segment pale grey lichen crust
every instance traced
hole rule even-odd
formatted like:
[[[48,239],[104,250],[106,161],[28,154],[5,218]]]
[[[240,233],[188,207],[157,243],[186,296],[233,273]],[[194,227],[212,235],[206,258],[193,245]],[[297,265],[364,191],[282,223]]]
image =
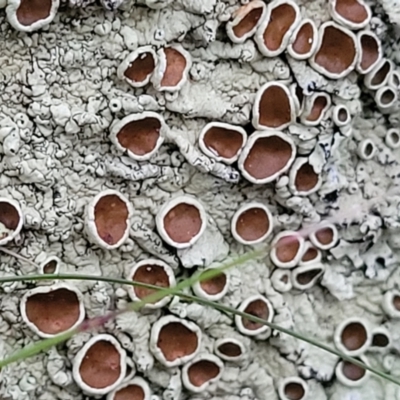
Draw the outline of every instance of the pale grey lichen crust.
[[[331,80],[315,71],[307,62],[287,55],[269,58],[262,55],[252,37],[240,44],[229,41],[225,26],[232,14],[247,0],[99,0],[64,0],[51,23],[30,34],[15,31],[8,21],[6,11],[14,16],[16,0],[0,1],[2,29],[0,60],[0,197],[14,199],[21,207],[25,226],[7,247],[40,265],[53,256],[59,259],[58,272],[127,277],[134,264],[148,258],[157,258],[171,266],[177,279],[243,253],[251,248],[235,240],[231,233],[231,219],[240,206],[251,202],[264,203],[273,215],[273,232],[267,243],[282,231],[297,231],[327,218],[338,227],[339,242],[317,259],[323,273],[305,292],[292,287],[292,270],[282,273],[268,257],[229,271],[229,284],[221,303],[238,308],[254,296],[266,298],[273,308],[273,322],[334,346],[334,332],[343,321],[356,316],[368,322],[372,334],[383,332],[391,337],[387,350],[372,347],[359,357],[400,379],[400,318],[391,301],[400,289],[400,145],[398,100],[388,115],[376,106],[372,90],[391,85],[398,95],[400,54],[398,40],[393,40],[400,23],[400,5],[394,0],[365,1],[373,10],[367,29],[382,42],[383,63],[388,62],[391,71],[379,85],[371,85],[372,73],[361,80],[354,70],[341,80]],[[62,346],[2,369],[0,398],[16,400],[82,400],[88,398],[77,385],[72,366],[82,347],[97,334],[112,334],[133,362],[135,376],[144,378],[151,390],[152,399],[193,399],[182,382],[182,367],[161,364],[151,329],[165,314],[189,321],[202,331],[198,357],[216,354],[215,345],[228,337],[245,353],[226,361],[220,377],[195,398],[222,400],[277,400],[279,384],[285,378],[299,376],[307,381],[309,400],[400,399],[399,389],[370,375],[360,387],[335,374],[339,358],[274,330],[256,338],[239,333],[233,317],[198,304],[188,303],[174,296],[165,309],[122,314],[97,332],[78,334]],[[252,184],[242,177],[237,164],[226,164],[202,152],[198,144],[200,132],[211,121],[244,127],[249,135],[257,130],[251,126],[253,105],[260,87],[274,80],[292,89],[296,81],[307,97],[318,91],[328,94],[333,103],[317,126],[307,126],[298,121],[303,110],[297,99],[292,98],[297,120],[282,131],[296,147],[297,157],[306,157],[320,177],[317,192],[299,197],[285,169],[269,184]],[[183,49],[190,58],[188,76],[177,91],[158,91],[159,83],[136,89],[118,78],[117,69],[138,47],[149,46],[155,52],[172,45]],[[116,250],[102,250],[90,241],[85,231],[85,210],[96,194],[114,189],[127,198],[133,208],[127,240]],[[203,205],[207,218],[206,230],[192,247],[178,250],[166,245],[156,230],[155,218],[161,207],[177,196],[191,196]],[[111,125],[129,116],[155,112],[166,120],[164,142],[148,160],[136,160],[121,152],[110,140]],[[20,299],[33,287],[31,283],[3,283],[0,312],[0,354],[1,358],[39,339],[24,321],[19,311]],[[130,300],[126,288],[101,282],[75,281],[69,283],[81,291],[87,318],[101,315],[112,309],[123,309]],[[302,19],[309,18],[319,27],[331,19],[326,0],[297,0]],[[34,266],[1,253],[0,276],[43,273]],[[338,123],[337,105],[342,105],[351,118]],[[132,381],[132,373],[123,384]]]

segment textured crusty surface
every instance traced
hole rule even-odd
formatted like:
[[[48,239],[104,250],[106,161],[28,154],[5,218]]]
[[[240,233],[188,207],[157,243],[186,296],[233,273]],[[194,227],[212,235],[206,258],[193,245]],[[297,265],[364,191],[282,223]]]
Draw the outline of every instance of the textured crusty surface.
[[[330,216],[335,218],[341,242],[322,257],[326,274],[310,291],[276,292],[269,278],[274,267],[269,259],[254,261],[230,272],[229,290],[221,302],[237,308],[245,298],[261,293],[270,300],[275,312],[273,322],[311,336],[332,346],[335,327],[348,317],[361,316],[373,326],[385,325],[393,339],[392,352],[366,353],[371,364],[400,378],[399,321],[388,319],[380,307],[384,291],[400,286],[399,256],[400,252],[400,150],[389,149],[384,141],[387,129],[399,126],[400,112],[384,116],[377,111],[371,95],[363,92],[355,73],[336,82],[325,79],[307,64],[287,57],[264,58],[251,39],[242,44],[229,43],[223,26],[242,2],[235,0],[126,0],[117,11],[107,11],[94,1],[74,0],[64,2],[51,25],[30,35],[14,31],[7,22],[4,10],[0,10],[2,33],[0,44],[0,197],[11,197],[20,203],[26,220],[21,234],[9,248],[39,264],[54,255],[61,259],[60,272],[126,277],[133,263],[152,256],[163,260],[173,267],[177,278],[188,272],[184,267],[205,267],[248,249],[232,238],[229,225],[234,212],[246,201],[258,201],[269,206],[274,218],[274,235],[282,230],[296,230]],[[285,130],[297,145],[298,153],[309,157],[324,179],[320,190],[309,197],[296,197],[289,192],[287,176],[270,185],[251,185],[241,178],[236,165],[223,165],[201,153],[196,141],[203,127],[212,120],[245,126],[251,134],[251,111],[257,90],[267,81],[282,80],[290,84],[295,79],[307,93],[317,90],[331,94],[334,104],[346,104],[352,116],[352,134],[348,138],[332,124],[329,112],[318,127],[306,127],[297,122]],[[266,341],[243,336],[236,330],[233,318],[202,306],[174,300],[167,311],[197,323],[204,333],[200,352],[212,352],[216,339],[230,337],[241,340],[247,351],[240,364],[227,363],[220,380],[208,388],[208,398],[231,400],[248,399],[277,400],[277,387],[282,377],[298,375],[308,380],[311,399],[400,399],[400,390],[371,377],[362,387],[349,389],[338,382],[333,372],[338,359],[304,343],[275,333]],[[77,335],[63,346],[1,370],[1,398],[17,400],[83,399],[87,398],[74,383],[71,364],[75,355],[94,333]],[[133,360],[138,374],[147,380],[158,399],[189,399],[194,396],[181,387],[180,370],[162,367],[148,350],[151,326],[166,310],[150,314],[128,313],[107,324],[103,330],[115,336]],[[116,68],[137,47],[151,45],[156,49],[179,41],[193,58],[188,81],[178,93],[157,92],[151,84],[138,90],[117,79]],[[133,204],[134,210],[129,239],[119,250],[103,251],[90,244],[84,231],[84,208],[98,192],[111,188],[121,191]],[[175,251],[163,244],[156,231],[154,217],[165,201],[179,194],[193,194],[203,205],[209,218],[206,232],[193,248]],[[142,111],[160,112],[169,126],[165,143],[149,161],[137,163],[116,149],[108,137],[112,122]],[[5,356],[38,339],[23,322],[19,310],[19,300],[32,284],[3,284],[0,311],[0,356]],[[102,283],[76,282],[84,297],[88,318],[125,305],[129,300],[125,288]],[[400,54],[390,26],[382,21],[400,22],[392,1],[384,0],[374,10],[374,19],[368,27],[382,40],[385,55],[398,65]],[[330,18],[326,0],[299,1],[302,16],[313,19],[318,26]],[[0,254],[0,275],[38,273],[34,266]],[[378,150],[372,160],[363,161],[355,154],[360,140],[371,138]],[[102,4],[112,10],[122,1],[102,0]]]

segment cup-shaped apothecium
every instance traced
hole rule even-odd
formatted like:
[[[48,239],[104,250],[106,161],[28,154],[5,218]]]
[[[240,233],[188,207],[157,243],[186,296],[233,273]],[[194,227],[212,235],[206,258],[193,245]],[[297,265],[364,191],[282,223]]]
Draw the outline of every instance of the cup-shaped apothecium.
[[[257,129],[274,129],[281,130],[285,128],[295,121],[296,117],[296,109],[293,97],[288,87],[284,83],[277,81],[273,81],[265,84],[258,90],[253,107],[252,125]]]
[[[126,355],[125,351],[114,337],[108,334],[97,334],[88,341],[79,351],[76,355],[73,362],[73,377],[78,386],[86,393],[92,395],[105,395],[119,386],[122,382],[126,374]]]
[[[300,11],[298,6],[293,0],[274,0],[268,5],[266,15],[256,32],[255,36],[255,40],[261,53],[268,57],[275,57],[284,52],[288,44],[290,38],[300,21],[301,17]]]
[[[294,31],[289,44],[287,50],[290,56],[298,60],[304,60],[310,58],[314,54],[317,47],[318,41],[318,30],[313,20],[309,19],[303,19]]]
[[[125,81],[133,87],[142,87],[148,84],[156,66],[157,62],[157,55],[151,46],[143,46],[130,53],[121,63],[117,70],[117,74],[120,79]]]
[[[163,143],[167,127],[163,118],[160,114],[153,112],[142,112],[144,113],[132,114],[113,124],[111,129],[110,138],[113,143],[121,152],[125,152],[131,158],[137,161],[142,161],[147,160],[155,154]]]
[[[394,318],[400,318],[400,291],[394,290],[390,290],[385,293],[382,299],[382,307],[384,311],[389,317]]]
[[[292,268],[296,266],[299,262],[304,252],[305,245],[305,241],[303,237],[297,233],[293,231],[282,231],[275,237],[271,245],[270,257],[272,261],[277,267],[284,268]]]
[[[273,229],[273,217],[268,207],[261,203],[257,202],[253,202],[243,205],[236,211],[231,220],[231,231],[234,238],[239,242],[246,245],[250,245],[259,243],[267,239],[270,235]]]
[[[399,148],[400,146],[400,130],[395,128],[392,128],[388,130],[385,137],[385,141],[386,145],[393,149]]]
[[[317,51],[310,60],[311,66],[318,72],[332,79],[339,79],[344,77],[354,70],[358,57],[358,48],[356,38],[353,32],[345,28],[330,21],[325,23],[320,27]]]
[[[176,248],[180,249],[189,247],[195,243],[205,231],[207,217],[203,207],[199,201],[192,197],[186,195],[173,198],[161,207],[156,217],[156,223],[158,232],[164,241]]]
[[[197,354],[200,348],[201,340],[201,331],[199,327],[192,322],[169,315],[159,319],[153,324],[150,337],[150,350],[158,361],[168,367],[172,367],[181,365],[194,358]]]
[[[295,195],[303,196],[307,196],[317,191],[320,187],[322,183],[322,177],[320,173],[316,172],[314,167],[309,161],[307,157],[296,158],[290,170],[289,175],[289,188],[291,192]]]
[[[59,6],[59,0],[8,0],[6,11],[7,17],[9,22],[15,29],[26,32],[31,32],[39,29],[51,23],[57,13]]]
[[[209,386],[211,384],[219,380],[222,374],[224,366],[222,361],[214,355],[208,354],[203,354],[185,364],[182,369],[182,381],[185,388],[192,392],[199,393],[205,391]]]
[[[322,257],[321,251],[314,246],[313,246],[311,242],[307,241],[305,243],[304,251],[301,257],[301,259],[299,263],[300,266],[305,266],[320,262]]]
[[[274,314],[274,310],[269,300],[263,296],[259,294],[250,297],[244,300],[239,307],[239,311],[241,311],[270,322],[272,321]],[[239,331],[244,334],[250,336],[256,336],[262,334],[269,333],[271,328],[258,322],[253,321],[243,317],[239,315],[235,315],[235,323]]]
[[[292,271],[291,275],[292,283],[293,287],[299,290],[306,290],[312,288],[323,274],[325,270],[324,264],[319,263],[312,263],[314,264],[304,265],[296,268]]]
[[[345,360],[340,360],[335,369],[336,378],[339,382],[348,387],[358,387],[363,385],[370,376],[370,372],[362,367]],[[361,356],[357,359],[365,364],[369,365],[368,361],[365,357]]]
[[[142,377],[136,377],[124,383],[107,395],[107,400],[150,400],[152,396],[152,392],[149,385]]]
[[[267,8],[265,3],[260,0],[254,0],[237,9],[232,15],[231,20],[226,25],[227,36],[235,43],[243,43],[255,33],[258,27],[264,18],[265,17]]]
[[[236,161],[247,140],[247,135],[245,130],[241,127],[225,123],[217,122],[211,122],[204,127],[199,136],[199,145],[201,149],[206,155],[219,161],[221,161],[227,164],[231,164]]]
[[[385,327],[381,326],[380,326],[372,330],[372,339],[371,346],[368,351],[381,352],[387,352],[390,348],[392,344],[391,336],[389,332]]]
[[[304,400],[307,398],[309,389],[308,388],[308,384],[302,379],[298,377],[289,377],[282,380],[279,385],[278,390],[279,396],[281,400]]]
[[[196,295],[203,298],[210,300],[215,301],[220,299],[227,293],[229,285],[229,276],[227,272],[221,272],[220,274],[212,278],[199,281],[194,284],[192,288]],[[201,278],[211,267],[209,267],[203,271],[200,275]]]
[[[238,160],[238,166],[243,176],[252,183],[261,184],[272,182],[289,169],[295,159],[296,153],[296,147],[288,135],[278,131],[257,131],[251,135]]]
[[[357,153],[360,158],[364,160],[368,160],[372,159],[375,155],[377,150],[377,148],[374,142],[370,138],[366,138],[359,142],[357,149]]]
[[[373,90],[377,90],[386,85],[390,77],[394,67],[392,61],[385,58],[382,58],[379,62],[375,64],[371,71],[367,73],[364,77],[364,84],[368,89]]]
[[[392,70],[394,71],[391,71],[387,84],[393,88],[397,90],[399,90],[400,88],[400,71],[396,70]]]
[[[40,265],[40,272],[44,274],[57,274],[59,271],[60,264],[60,260],[58,257],[52,256],[48,258]]]
[[[0,197],[0,245],[3,245],[13,240],[20,232],[22,228],[23,224],[23,216],[22,211],[18,203],[14,200],[8,198]]]
[[[234,338],[223,338],[217,340],[214,345],[214,350],[217,356],[226,361],[237,362],[241,360],[246,352],[246,348],[242,342]]]
[[[41,337],[46,338],[52,337],[60,333],[72,330],[82,322],[85,316],[85,312],[82,293],[76,288],[67,284],[53,284],[55,285],[37,287],[27,292],[22,298],[20,304],[20,310],[22,318],[32,331]]]
[[[357,30],[365,27],[369,22],[371,18],[372,14],[370,7],[362,0],[329,0],[329,10],[331,15],[334,20],[350,29]]]
[[[362,354],[368,349],[372,341],[372,336],[371,331],[367,322],[361,318],[354,317],[344,320],[336,329],[334,335],[334,342],[336,347],[341,351],[348,355],[354,356]]]
[[[379,63],[382,58],[383,52],[381,43],[377,36],[372,31],[368,30],[364,30],[357,33],[357,41],[359,49],[360,55],[359,59],[356,66],[358,72],[362,74],[367,74]]]
[[[117,191],[113,190],[106,190],[101,192],[87,205],[85,222],[86,224],[86,230],[90,239],[100,247],[109,250],[116,249],[125,242],[129,235],[130,221],[133,211],[132,205],[127,198]]]
[[[341,127],[345,126],[350,124],[351,120],[351,116],[349,110],[346,106],[342,104],[338,104],[333,107],[332,114],[332,119],[336,126]]]
[[[374,97],[378,108],[382,114],[387,114],[391,113],[399,107],[398,102],[398,90],[390,86],[384,86],[377,90]]]
[[[175,286],[176,282],[174,273],[171,267],[161,260],[153,259],[146,259],[139,262],[132,267],[128,279],[146,284],[149,284],[165,288],[171,287]],[[157,291],[154,289],[136,286],[128,286],[128,294],[133,301],[139,301]],[[146,304],[143,308],[150,309],[156,309],[165,306],[170,300],[170,296],[165,296],[164,298],[155,302]]]
[[[185,50],[180,44],[173,44],[168,47],[162,48],[157,52],[158,58],[158,62],[153,74],[151,80],[156,90],[163,91],[175,92],[181,89],[188,79],[188,74],[191,67],[191,58],[190,53]]]
[[[319,227],[310,234],[309,238],[313,245],[319,249],[324,250],[328,250],[334,247],[338,242],[339,238],[339,234],[334,224],[326,223]]]
[[[291,270],[287,269],[276,268],[271,275],[270,281],[271,280],[272,287],[277,291],[283,293],[289,292],[292,288]]]
[[[322,92],[320,93],[316,92],[310,96],[305,98],[305,107],[300,119],[303,124],[310,126],[315,126],[319,125],[324,118],[327,112],[331,105],[331,97],[326,93]]]

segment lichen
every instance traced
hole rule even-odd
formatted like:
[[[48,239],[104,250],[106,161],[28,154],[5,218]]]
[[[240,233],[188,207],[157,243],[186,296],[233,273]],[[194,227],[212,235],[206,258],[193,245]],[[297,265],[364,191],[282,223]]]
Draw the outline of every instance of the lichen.
[[[363,86],[359,71],[354,70],[341,80],[331,80],[314,70],[308,61],[289,56],[263,57],[252,36],[242,43],[232,43],[226,34],[226,24],[246,1],[148,0],[73,0],[63,1],[53,20],[34,33],[15,32],[4,12],[0,17],[6,40],[0,42],[0,154],[0,197],[12,199],[21,205],[24,227],[7,247],[41,266],[50,256],[60,259],[58,272],[126,277],[135,263],[148,258],[158,258],[170,266],[179,280],[252,248],[234,239],[230,222],[239,208],[252,202],[266,205],[272,214],[273,231],[262,243],[271,243],[281,231],[303,232],[326,220],[338,228],[339,240],[332,249],[322,249],[321,265],[324,272],[308,290],[279,291],[272,274],[276,267],[269,257],[229,270],[229,285],[220,303],[237,308],[250,296],[261,295],[268,299],[274,310],[273,322],[333,346],[333,335],[339,323],[355,315],[364,318],[374,328],[384,326],[392,341],[389,349],[367,353],[370,364],[399,378],[399,321],[382,306],[386,293],[398,290],[400,282],[398,267],[400,252],[400,149],[386,133],[399,126],[400,116],[398,101],[389,114],[375,102],[374,95]],[[308,381],[310,399],[400,399],[400,393],[392,384],[385,385],[371,376],[362,387],[347,388],[334,377],[338,358],[289,336],[271,330],[264,336],[248,337],[237,330],[233,317],[214,309],[174,297],[164,309],[122,314],[96,332],[80,333],[63,346],[2,369],[1,397],[17,400],[86,399],[72,377],[72,364],[79,350],[99,332],[114,336],[133,361],[136,370],[149,384],[156,399],[188,399],[192,396],[182,384],[181,368],[161,365],[150,350],[151,328],[163,315],[172,315],[192,322],[202,330],[201,354],[214,353],[215,341],[226,337],[241,341],[247,353],[237,362],[226,361],[221,377],[201,394],[202,398],[276,400],[278,384],[284,377],[299,376]],[[249,137],[256,132],[250,121],[257,93],[269,81],[288,87],[296,117],[282,133],[296,146],[297,158],[305,159],[322,181],[318,189],[309,194],[296,193],[288,169],[267,184],[254,184],[245,180],[237,164],[208,156],[199,146],[200,131],[209,123],[216,122],[243,127]],[[137,89],[118,77],[117,68],[134,51],[147,45],[156,54],[171,45],[181,47],[190,55],[191,65],[182,87],[174,92],[162,91],[151,82]],[[108,189],[121,193],[132,206],[128,237],[117,250],[102,249],[91,243],[85,231],[85,211],[92,198]],[[176,196],[191,195],[204,207],[208,226],[195,244],[185,249],[175,249],[165,243],[157,230],[155,219],[160,208]],[[164,142],[148,160],[133,159],[114,145],[109,136],[116,121],[147,112],[156,113],[165,120]],[[3,283],[0,311],[0,358],[39,339],[23,320],[18,309],[21,299],[33,284]],[[397,73],[400,60],[397,34],[400,12],[395,1],[381,0],[373,4],[371,20],[365,29],[374,33],[381,43],[383,55]],[[130,300],[127,288],[102,282],[73,281],[73,285],[81,292],[87,317],[100,316],[113,309],[122,310]],[[322,92],[333,102],[315,126],[306,125],[300,116],[313,95]],[[332,19],[325,1],[297,0],[302,19],[309,18],[319,27]],[[2,253],[0,257],[0,276],[43,273],[33,265]],[[347,123],[335,125],[334,108],[344,106],[350,117]],[[369,157],[363,144],[369,143],[376,151]],[[0,220],[0,236],[10,232]],[[47,286],[55,282],[42,282],[36,286]],[[385,85],[396,82],[388,76]]]

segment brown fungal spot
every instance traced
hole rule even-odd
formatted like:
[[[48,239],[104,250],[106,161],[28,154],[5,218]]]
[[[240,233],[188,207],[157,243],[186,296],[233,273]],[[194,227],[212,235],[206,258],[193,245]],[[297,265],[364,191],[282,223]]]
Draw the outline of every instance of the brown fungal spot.
[[[48,18],[51,14],[52,0],[21,0],[20,4],[16,12],[16,16],[19,23],[25,26],[29,26],[41,20]]]
[[[265,320],[269,320],[268,319],[270,312],[268,305],[264,301],[260,299],[256,299],[248,304],[245,309],[244,312]],[[260,323],[249,320],[245,318],[242,318],[242,323],[245,328],[249,330],[257,330],[263,327],[264,325]]]
[[[182,81],[187,64],[187,61],[183,54],[177,50],[171,47],[164,48],[164,52],[166,59],[166,68],[160,84],[164,87],[173,87],[178,85]]]
[[[374,148],[372,144],[368,142],[365,146],[364,149],[364,155],[368,157],[369,156],[373,153],[373,150]]]
[[[348,111],[344,108],[340,108],[338,114],[338,120],[342,122],[345,122],[348,118],[349,114],[348,116]]]
[[[360,349],[367,341],[367,333],[366,329],[362,323],[356,322],[351,322],[344,328],[341,334],[341,340],[343,344],[348,350],[353,351]]]
[[[302,286],[306,286],[307,285],[311,282],[321,273],[321,269],[317,268],[315,269],[309,270],[299,274],[296,277],[297,282]]]
[[[387,59],[374,74],[373,78],[371,79],[371,83],[373,86],[377,86],[382,84],[385,80],[390,71],[391,67],[390,68],[390,63]]]
[[[298,192],[307,192],[315,188],[319,181],[319,175],[315,172],[313,166],[306,162],[297,170],[294,183],[296,188]]]
[[[18,211],[13,205],[8,202],[4,201],[0,201],[0,223],[4,225],[7,229],[15,231],[17,228],[21,218]],[[4,239],[3,238],[8,236],[8,234],[4,233],[5,236],[1,237],[0,239]]]
[[[165,270],[162,266],[154,264],[149,264],[140,266],[134,273],[131,280],[162,287],[170,287],[169,277]],[[142,287],[138,287],[134,287],[134,291],[137,297],[141,299],[156,292],[158,290]],[[154,303],[160,300],[151,302]]]
[[[37,327],[37,329],[46,334],[54,335],[69,329],[79,320],[80,314],[80,303],[76,293],[65,288],[60,288],[46,293],[36,293],[29,296],[26,301],[25,308],[25,312],[28,320]]]
[[[284,393],[288,400],[300,400],[304,398],[305,392],[304,387],[300,383],[294,382],[290,382],[285,385],[284,389]]]
[[[260,137],[255,141],[246,158],[244,164],[244,168],[250,175],[256,179],[265,179],[271,177],[280,172],[287,166],[293,155],[293,149],[289,143],[278,136]]]
[[[289,277],[286,273],[285,275],[281,275],[283,276],[279,279],[285,284],[287,284],[289,281]]]
[[[204,384],[218,376],[220,372],[220,367],[212,361],[206,360],[199,360],[191,365],[188,369],[188,377],[190,382],[193,386],[200,387]]]
[[[392,145],[397,146],[398,143],[399,145],[400,140],[400,136],[398,132],[394,130],[388,132],[388,140],[389,140],[394,144]]]
[[[99,199],[94,208],[95,223],[98,235],[104,242],[110,245],[115,245],[122,239],[127,229],[127,219],[129,214],[127,204],[116,195],[112,194],[103,196]]]
[[[318,255],[318,251],[314,248],[313,247],[309,247],[302,257],[301,261],[303,262],[307,262],[316,259]]]
[[[265,45],[269,51],[275,51],[279,49],[282,45],[286,33],[290,30],[296,19],[296,10],[289,4],[282,4],[272,9],[269,22],[263,36]]]
[[[335,11],[341,16],[347,20],[353,23],[358,24],[363,23],[368,17],[368,13],[366,8],[360,0],[336,0]]]
[[[207,148],[212,152],[218,156],[226,159],[230,159],[236,156],[240,150],[243,144],[244,139],[242,135],[236,130],[230,129],[223,127],[213,126],[205,133],[203,141]]]
[[[399,76],[395,73],[393,74],[392,75],[392,82],[395,87],[398,88],[400,84]]]
[[[43,266],[43,273],[46,274],[52,274],[56,271],[57,267],[57,261],[55,260],[51,260]]]
[[[320,47],[315,56],[315,63],[320,66],[330,73],[333,74],[340,74],[350,68],[356,57],[356,46],[352,37],[337,27],[329,25],[324,28],[322,35],[322,41]]]
[[[375,37],[367,34],[363,34],[360,39],[361,51],[361,60],[360,65],[363,71],[367,70],[375,63],[376,63],[379,57],[379,44]]]
[[[280,85],[271,85],[265,89],[261,96],[258,107],[259,115],[259,123],[264,126],[272,128],[279,127],[292,121],[291,106],[290,100],[286,91]]]
[[[217,347],[219,352],[227,357],[231,357],[231,358],[235,357],[239,357],[242,353],[240,346],[233,342],[226,342]]]
[[[326,227],[318,230],[315,235],[319,243],[320,243],[323,245],[328,245],[332,243],[334,239],[334,232],[332,228],[328,227]]]
[[[257,7],[259,8],[254,8],[249,12],[240,20],[238,24],[234,26],[232,30],[236,37],[241,38],[249,32],[251,32],[257,25],[261,17],[263,12],[263,8],[261,7]],[[242,6],[245,7],[247,6]]]
[[[121,146],[130,151],[134,154],[140,156],[146,155],[154,150],[160,137],[161,123],[157,118],[151,117],[148,117],[134,121],[129,122],[117,133],[117,139]]]
[[[172,208],[164,217],[164,228],[171,240],[177,243],[189,243],[200,231],[203,223],[199,209],[193,205],[185,203],[180,203]]]
[[[328,104],[328,100],[327,100],[326,96],[316,96],[312,105],[310,113],[305,120],[309,121],[314,122],[320,119],[321,116],[323,112],[326,108]]]
[[[200,285],[203,291],[209,295],[216,295],[222,292],[226,286],[227,282],[227,278],[225,274],[223,273],[222,273],[210,279],[204,280],[200,282]]]
[[[79,368],[79,373],[83,382],[90,387],[100,389],[113,385],[120,377],[121,373],[121,355],[115,346],[111,342],[104,340],[100,340],[92,344],[87,351],[83,358]]]
[[[298,31],[295,39],[292,46],[294,51],[298,54],[302,55],[310,53],[314,40],[314,30],[312,24],[309,22],[305,22]]]
[[[275,245],[276,249],[276,256],[279,261],[283,263],[287,263],[293,260],[297,255],[299,251],[300,247],[300,243],[298,239],[295,235],[291,235],[287,236],[284,236],[279,239]]]
[[[400,296],[396,295],[394,296],[393,297],[393,301],[392,299],[393,306],[394,306],[396,310],[400,311]]]
[[[248,241],[254,241],[259,239],[265,235],[268,231],[270,226],[270,221],[268,215],[265,210],[259,207],[253,207],[242,212],[237,219],[235,228],[237,233],[243,240]]]
[[[145,395],[144,391],[142,387],[138,385],[133,384],[125,387],[117,391],[113,397],[113,400],[143,400],[145,399]]]
[[[170,322],[163,326],[160,331],[157,342],[157,346],[162,352],[166,361],[172,362],[179,358],[181,358],[193,354],[196,350],[198,346],[198,335],[181,323],[177,322]]]
[[[124,73],[125,77],[134,82],[138,82],[139,83],[144,81],[153,73],[155,66],[155,61],[152,52],[145,52],[140,54],[139,54],[137,58],[131,63]]]
[[[364,377],[365,373],[366,373],[365,369],[359,366],[346,361],[342,361],[342,371],[344,376],[348,379],[353,381],[357,381]]]
[[[394,89],[388,88],[381,93],[380,100],[383,105],[385,105],[389,104],[393,102],[395,98],[395,94],[393,90]]]
[[[389,343],[389,339],[385,334],[381,333],[378,333],[373,335],[372,344],[372,346],[379,347],[384,348],[382,347],[387,347]]]

